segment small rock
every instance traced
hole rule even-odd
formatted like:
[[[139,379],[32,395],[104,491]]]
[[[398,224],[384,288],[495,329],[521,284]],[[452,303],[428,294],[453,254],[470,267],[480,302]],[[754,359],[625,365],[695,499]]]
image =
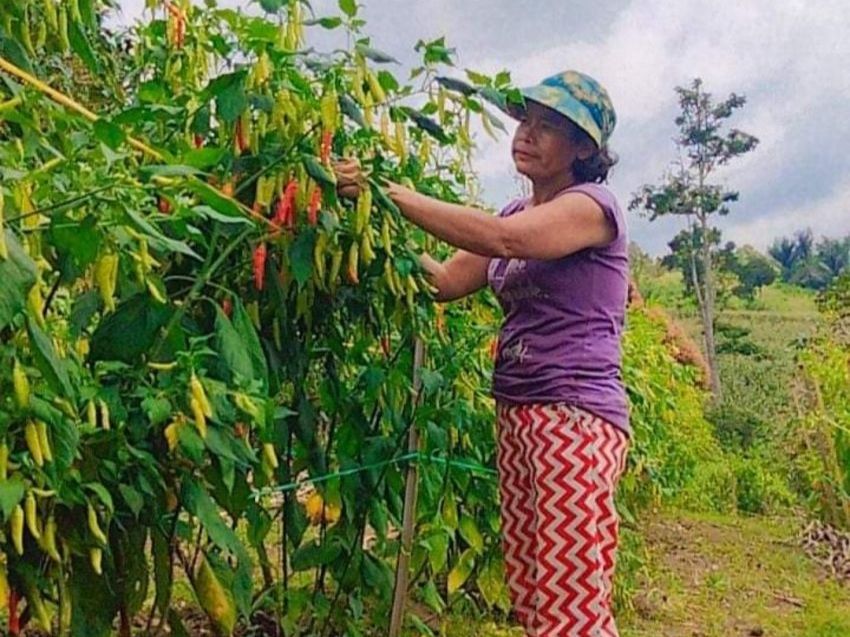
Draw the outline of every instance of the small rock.
[[[764,629],[760,627],[754,627],[748,632],[749,637],[763,637],[764,633]]]

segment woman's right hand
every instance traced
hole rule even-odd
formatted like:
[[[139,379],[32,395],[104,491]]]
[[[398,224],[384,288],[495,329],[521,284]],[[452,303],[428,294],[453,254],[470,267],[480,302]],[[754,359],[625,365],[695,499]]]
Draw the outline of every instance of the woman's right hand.
[[[356,158],[347,158],[335,162],[332,166],[337,180],[337,191],[340,196],[353,199],[358,197],[362,188],[365,186],[366,179],[359,162]]]

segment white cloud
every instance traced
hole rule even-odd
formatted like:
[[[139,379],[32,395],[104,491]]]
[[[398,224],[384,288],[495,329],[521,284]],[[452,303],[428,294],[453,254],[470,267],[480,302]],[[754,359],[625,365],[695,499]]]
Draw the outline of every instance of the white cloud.
[[[799,230],[810,228],[815,236],[844,236],[850,234],[850,178],[847,178],[822,198],[805,206],[789,206],[772,211],[770,215],[764,215],[743,223],[733,223],[725,224],[725,236],[740,245],[748,244],[761,249],[767,248],[776,237],[789,236]]]

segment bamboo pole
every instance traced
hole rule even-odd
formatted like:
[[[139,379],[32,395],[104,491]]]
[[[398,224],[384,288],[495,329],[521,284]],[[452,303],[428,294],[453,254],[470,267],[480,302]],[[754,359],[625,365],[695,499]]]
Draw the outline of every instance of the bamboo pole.
[[[396,573],[394,595],[389,633],[389,637],[399,637],[402,626],[408,590],[409,570],[409,565],[413,535],[415,528],[415,520],[418,484],[418,464],[412,460],[408,465],[407,471],[401,535],[401,542],[396,567]],[[421,371],[424,361],[424,344],[421,339],[416,338],[414,346],[413,380],[414,398],[414,405],[418,404],[421,390]],[[408,452],[419,452],[419,435],[415,424],[409,429],[408,440]]]

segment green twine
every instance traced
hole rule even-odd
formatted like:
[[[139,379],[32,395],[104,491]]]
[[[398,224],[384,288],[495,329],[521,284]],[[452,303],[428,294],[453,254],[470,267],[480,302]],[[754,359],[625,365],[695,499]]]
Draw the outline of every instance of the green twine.
[[[468,470],[493,478],[498,474],[497,470],[474,462],[467,459],[456,459],[420,452],[411,452],[406,454],[389,459],[325,474],[320,476],[312,477],[254,491],[253,495],[255,499],[278,493],[283,493],[296,489],[305,484],[317,484],[331,479],[355,474],[393,464],[398,464],[409,461],[430,462]]]

